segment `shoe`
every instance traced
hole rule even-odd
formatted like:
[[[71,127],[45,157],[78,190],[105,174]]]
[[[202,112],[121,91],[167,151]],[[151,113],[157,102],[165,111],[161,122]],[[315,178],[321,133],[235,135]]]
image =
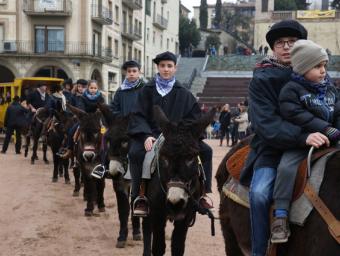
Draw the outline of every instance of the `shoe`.
[[[16,151],[16,154],[21,154],[21,152],[20,151]]]
[[[212,201],[209,197],[205,196],[203,197],[201,197],[199,201],[199,204],[201,208],[204,208],[209,210],[213,210],[214,208]],[[211,202],[208,202],[209,201]]]
[[[105,166],[101,164],[100,164],[96,166],[95,166],[93,170],[92,171],[91,176],[98,179],[102,179],[104,177],[106,170],[105,171]]]
[[[63,159],[67,159],[71,157],[72,155],[72,150],[68,149],[67,149],[65,153],[59,156]]]
[[[275,217],[274,220],[271,225],[271,243],[286,243],[288,240],[289,235],[290,237],[290,231],[289,227],[288,218],[286,217]]]
[[[142,196],[138,196],[134,201],[133,206],[133,216],[138,217],[147,217],[149,213],[148,202],[146,197]]]
[[[6,151],[3,151],[2,149],[1,154],[6,154]]]
[[[56,154],[57,156],[62,157],[67,151],[68,150],[64,148],[60,148],[58,152]]]

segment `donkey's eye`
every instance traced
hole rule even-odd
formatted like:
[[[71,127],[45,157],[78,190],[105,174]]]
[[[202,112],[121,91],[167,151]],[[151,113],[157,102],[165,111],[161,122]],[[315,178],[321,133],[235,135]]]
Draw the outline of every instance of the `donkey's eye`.
[[[128,146],[128,142],[127,141],[123,141],[122,143],[121,141],[121,147],[123,148],[127,148]]]
[[[185,160],[186,167],[187,166],[191,166],[194,162],[195,158],[193,158]]]
[[[168,167],[169,165],[169,160],[167,158],[163,157],[162,160],[163,163],[165,167]]]

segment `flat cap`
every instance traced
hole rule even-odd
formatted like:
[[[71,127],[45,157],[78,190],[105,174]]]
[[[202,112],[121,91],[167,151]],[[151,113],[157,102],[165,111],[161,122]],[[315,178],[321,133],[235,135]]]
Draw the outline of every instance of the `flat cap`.
[[[141,67],[140,65],[137,61],[131,60],[127,61],[122,65],[122,70],[127,70],[129,68],[137,67],[139,70]]]
[[[171,52],[167,51],[162,53],[161,53],[156,56],[153,60],[154,63],[158,65],[161,61],[167,60],[172,61],[176,64],[177,63],[177,59],[176,55]]]

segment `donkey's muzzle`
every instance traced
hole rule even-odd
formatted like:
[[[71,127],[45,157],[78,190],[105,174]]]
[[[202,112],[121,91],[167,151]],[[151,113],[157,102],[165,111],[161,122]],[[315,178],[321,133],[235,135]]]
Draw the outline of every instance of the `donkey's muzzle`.
[[[92,162],[96,157],[96,154],[93,147],[85,147],[82,155],[84,160],[84,161],[88,162]]]

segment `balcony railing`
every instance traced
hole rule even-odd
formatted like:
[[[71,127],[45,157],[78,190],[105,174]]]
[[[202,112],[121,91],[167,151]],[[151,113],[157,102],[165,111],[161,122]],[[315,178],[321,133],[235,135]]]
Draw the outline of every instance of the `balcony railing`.
[[[101,62],[111,62],[113,58],[112,48],[106,48],[101,46],[86,42],[48,42],[20,41],[0,41],[0,55],[13,56],[25,56],[46,57],[65,58],[69,57],[76,58],[89,58],[94,59]]]
[[[142,0],[122,0],[122,3],[128,7],[134,10],[138,10],[143,8],[143,5]]]
[[[141,40],[142,38],[142,34],[140,30],[136,27],[129,26],[123,22],[122,27],[121,35],[127,39],[133,41]]]
[[[153,25],[159,28],[160,29],[164,30],[167,29],[168,25],[168,20],[162,16],[160,15],[156,15],[158,16],[154,17]]]
[[[112,12],[112,11],[100,4],[101,5],[92,5],[92,20],[103,25],[110,25],[113,23]]]
[[[295,15],[295,11],[274,11],[272,14],[272,19],[277,20],[291,19],[295,19],[296,13]]]
[[[23,10],[27,15],[34,16],[71,16],[72,14],[72,2],[69,0],[57,0],[52,2],[54,3],[45,3],[39,0],[26,0],[25,2],[24,0]]]

